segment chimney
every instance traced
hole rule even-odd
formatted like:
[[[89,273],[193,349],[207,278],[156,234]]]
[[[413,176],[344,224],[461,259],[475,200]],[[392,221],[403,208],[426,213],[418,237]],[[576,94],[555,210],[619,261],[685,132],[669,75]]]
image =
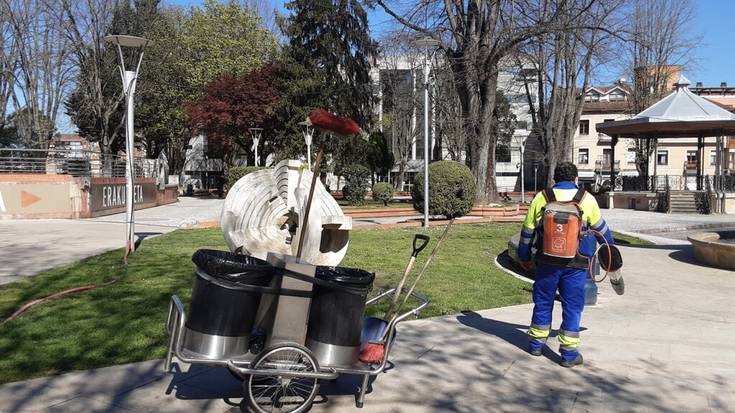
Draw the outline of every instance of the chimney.
[[[697,81],[699,82],[696,82],[696,86],[694,87],[698,88],[702,88],[703,86],[702,82],[701,81]]]
[[[727,88],[727,82],[721,82],[720,87],[723,88]]]

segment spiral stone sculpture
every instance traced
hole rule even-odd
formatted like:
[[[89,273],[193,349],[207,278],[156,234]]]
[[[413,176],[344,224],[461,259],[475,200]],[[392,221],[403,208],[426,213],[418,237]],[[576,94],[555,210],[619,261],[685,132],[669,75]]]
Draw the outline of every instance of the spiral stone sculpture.
[[[248,174],[239,179],[229,191],[224,204],[221,216],[221,226],[225,240],[230,250],[262,259],[266,259],[268,252],[290,255],[296,254],[309,186],[312,178],[312,172],[305,168],[301,162],[296,160],[288,160],[278,163],[273,169],[265,169]],[[319,181],[316,187],[307,230],[302,259],[314,265],[336,266],[341,262],[347,251],[352,224],[351,217],[346,217],[337,203]]]

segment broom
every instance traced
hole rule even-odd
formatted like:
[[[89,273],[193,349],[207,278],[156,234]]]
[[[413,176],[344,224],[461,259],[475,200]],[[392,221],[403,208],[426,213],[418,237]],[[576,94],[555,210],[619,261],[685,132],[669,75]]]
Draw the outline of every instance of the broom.
[[[442,235],[437,242],[422,268],[409,289],[406,293],[400,305],[395,311],[395,313],[388,323],[388,327],[379,341],[367,343],[358,357],[360,361],[371,364],[375,364],[380,363],[384,359],[388,336],[390,331],[390,327],[396,320],[401,310],[408,300],[423,275],[432,261],[454,221],[454,217],[447,225]]]
[[[320,108],[315,108],[302,124],[312,126],[322,131],[341,136],[347,136],[358,135],[362,133],[362,129],[352,119],[335,115]],[[304,243],[307,233],[307,229],[316,185],[320,175],[320,170],[321,162],[325,146],[321,145],[316,160],[311,183],[304,212],[296,256],[302,258]]]

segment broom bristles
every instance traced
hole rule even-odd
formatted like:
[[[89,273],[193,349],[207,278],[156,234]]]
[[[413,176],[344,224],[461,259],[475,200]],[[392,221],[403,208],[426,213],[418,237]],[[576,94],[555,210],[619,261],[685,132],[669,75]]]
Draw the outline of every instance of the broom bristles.
[[[359,360],[368,363],[373,364],[382,362],[385,354],[385,344],[381,343],[368,343],[365,347],[360,353]]]

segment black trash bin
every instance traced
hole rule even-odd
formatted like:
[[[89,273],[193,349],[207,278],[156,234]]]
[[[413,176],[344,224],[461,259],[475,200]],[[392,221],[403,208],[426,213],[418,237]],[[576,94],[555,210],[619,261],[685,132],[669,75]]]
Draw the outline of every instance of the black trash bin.
[[[355,363],[359,354],[361,332],[365,306],[367,296],[372,287],[374,279],[374,274],[363,270],[350,268],[318,266],[316,272],[316,278],[321,281],[314,285],[313,294],[310,310],[306,344],[313,352],[321,364],[327,366],[349,366]]]
[[[245,354],[248,350],[251,331],[261,298],[263,287],[268,285],[277,270],[266,262],[256,258],[223,251],[201,249],[195,252],[191,260],[198,266],[194,278],[190,307],[186,323],[186,331],[183,345],[185,349],[213,359],[221,359]]]

